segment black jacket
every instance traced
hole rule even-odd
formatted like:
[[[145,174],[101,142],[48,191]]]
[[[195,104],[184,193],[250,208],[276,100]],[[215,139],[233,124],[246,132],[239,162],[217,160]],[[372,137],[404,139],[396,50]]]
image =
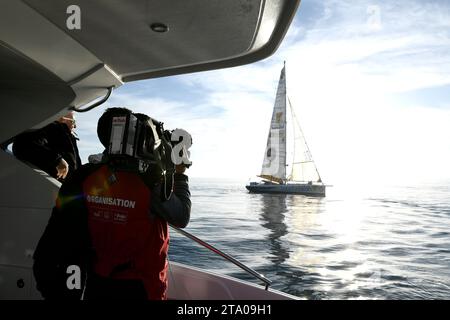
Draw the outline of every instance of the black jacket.
[[[81,160],[79,156],[76,139],[65,124],[56,121],[38,130],[25,132],[15,137],[13,145],[13,152],[16,157],[21,160],[26,161],[39,168],[56,178],[56,168],[62,157],[68,163],[69,167],[69,176],[77,169],[81,166]]]
[[[49,222],[39,242],[34,254],[34,261],[33,270],[38,289],[45,299],[80,299],[83,290],[68,290],[66,283],[68,278],[67,267],[74,264],[81,268],[83,288],[86,274],[90,274],[90,266],[94,253],[91,245],[87,217],[87,210],[83,195],[83,181],[103,164],[85,164],[79,170],[62,184],[57,200],[57,204],[53,209]],[[190,219],[191,202],[187,176],[180,174],[174,174],[174,193],[169,200],[161,202],[159,197],[152,197],[152,212],[159,215],[169,223],[178,227],[185,227]],[[143,180],[157,195],[162,185],[149,181],[148,177],[142,176]],[[129,192],[133,192],[132,185]]]

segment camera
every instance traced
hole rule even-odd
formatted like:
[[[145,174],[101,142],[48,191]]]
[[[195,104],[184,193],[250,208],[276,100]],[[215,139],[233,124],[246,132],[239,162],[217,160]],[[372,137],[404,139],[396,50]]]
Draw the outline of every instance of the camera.
[[[145,172],[159,170],[163,175],[175,172],[175,165],[183,165],[189,168],[192,163],[189,159],[190,153],[188,150],[192,144],[192,137],[188,132],[182,129],[168,130],[164,129],[163,123],[151,118],[144,114],[136,113],[132,113],[113,117],[111,121],[111,130],[109,142],[108,155],[115,163],[120,163],[127,164],[130,170],[135,170],[142,173]]]

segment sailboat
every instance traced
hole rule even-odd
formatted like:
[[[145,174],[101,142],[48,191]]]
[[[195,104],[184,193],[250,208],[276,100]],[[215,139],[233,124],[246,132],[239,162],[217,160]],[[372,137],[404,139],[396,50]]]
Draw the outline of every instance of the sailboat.
[[[251,193],[268,193],[299,194],[313,196],[325,196],[326,185],[323,183],[308,146],[304,135],[289,99],[287,95],[286,84],[286,65],[284,64],[280,76],[270,127],[261,173],[259,177],[263,180],[259,182],[250,182],[246,187]],[[287,107],[288,103],[290,107],[293,131],[293,160],[290,166],[290,172],[288,175],[287,154]]]

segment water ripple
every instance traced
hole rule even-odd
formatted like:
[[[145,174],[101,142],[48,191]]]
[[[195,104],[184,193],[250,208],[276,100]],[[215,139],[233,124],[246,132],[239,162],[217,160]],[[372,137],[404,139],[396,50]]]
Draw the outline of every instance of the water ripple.
[[[450,188],[445,185],[438,185],[395,187],[371,191],[370,196],[355,197],[350,190],[331,188],[326,198],[321,199],[294,195],[270,195],[248,194],[242,182],[199,180],[191,179],[191,187],[193,208],[191,222],[187,230],[237,258],[273,281],[272,287],[306,299],[450,299],[450,233],[447,229],[450,222]],[[170,259],[209,270],[234,276],[258,283],[251,276],[203,248],[179,236],[172,233]]]

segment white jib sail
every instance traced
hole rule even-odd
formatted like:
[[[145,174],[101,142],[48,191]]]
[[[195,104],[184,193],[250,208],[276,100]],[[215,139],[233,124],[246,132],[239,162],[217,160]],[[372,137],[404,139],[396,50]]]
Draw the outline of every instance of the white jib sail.
[[[260,177],[277,182],[283,182],[286,178],[286,84],[285,67],[283,67],[280,77],[276,97],[266,148]]]
[[[299,124],[298,120],[296,116],[293,108],[289,101],[290,106],[292,113],[292,121],[294,137],[294,152],[292,168],[291,175],[289,178],[290,181],[307,182],[321,182],[320,176],[314,162],[302,130]]]

